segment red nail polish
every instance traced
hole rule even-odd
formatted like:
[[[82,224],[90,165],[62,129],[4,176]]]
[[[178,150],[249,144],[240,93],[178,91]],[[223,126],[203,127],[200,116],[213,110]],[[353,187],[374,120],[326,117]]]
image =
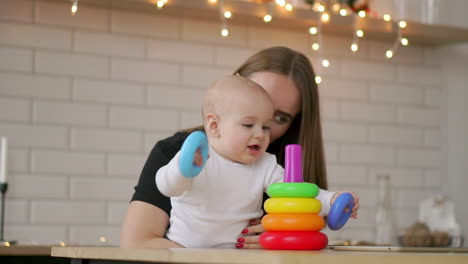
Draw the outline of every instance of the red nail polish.
[[[243,229],[242,232],[242,234],[244,234],[248,232],[248,229]]]
[[[236,246],[236,248],[243,248],[243,244],[241,243],[237,243]]]
[[[245,239],[244,238],[240,238],[236,241],[238,242],[242,242],[240,243],[245,242]]]

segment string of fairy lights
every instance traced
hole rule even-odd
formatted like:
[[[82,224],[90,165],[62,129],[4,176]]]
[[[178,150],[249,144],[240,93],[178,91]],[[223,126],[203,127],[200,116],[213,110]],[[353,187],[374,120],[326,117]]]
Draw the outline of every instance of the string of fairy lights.
[[[100,237],[93,238],[93,242],[90,243],[92,244],[102,246],[109,246],[113,244],[114,243],[104,236],[98,236]],[[57,240],[55,241],[50,244],[55,245],[62,247],[66,247],[68,245],[65,241]],[[39,241],[29,241],[25,240],[20,242],[23,245],[39,245]],[[9,247],[15,245],[15,243],[10,243],[10,241],[1,241],[0,243],[0,247],[2,246]]]
[[[316,24],[309,28],[309,33],[312,37],[311,51],[318,53],[318,57],[321,62],[321,65],[324,69],[330,67],[331,63],[328,59],[324,57],[323,50],[323,25],[329,23],[332,18],[331,14],[342,16],[353,16],[353,35],[350,47],[352,53],[359,52],[359,43],[365,34],[364,29],[359,26],[363,24],[361,20],[365,19],[370,15],[365,9],[357,10],[347,4],[350,1],[336,0],[310,0],[305,2],[310,3],[311,10],[319,14],[319,18]],[[407,22],[403,20],[393,19],[390,14],[385,14],[381,17],[372,16],[375,18],[380,18],[391,25],[397,31],[396,38],[392,45],[385,53],[385,58],[391,59],[401,46],[408,46],[409,40],[403,36],[403,31],[407,26]],[[266,5],[266,9],[261,17],[264,23],[270,23],[274,18],[275,5],[280,7],[289,12],[294,11],[294,5],[286,0],[256,0],[255,2],[259,4]],[[220,33],[222,37],[228,37],[229,33],[228,20],[233,17],[233,10],[229,10],[225,5],[225,0],[205,0],[212,5],[218,5],[219,14],[221,25]],[[168,4],[170,0],[156,0],[155,5],[159,10]],[[72,0],[71,12],[73,16],[78,10],[78,0]],[[316,75],[316,83],[321,83],[323,77]]]

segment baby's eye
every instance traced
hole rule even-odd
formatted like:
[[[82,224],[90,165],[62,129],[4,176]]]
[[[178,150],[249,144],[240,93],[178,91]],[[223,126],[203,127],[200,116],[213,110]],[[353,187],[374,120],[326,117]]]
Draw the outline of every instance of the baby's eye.
[[[243,124],[241,125],[248,128],[252,128],[253,126],[253,124]]]
[[[270,126],[263,126],[262,129],[266,131],[269,131],[270,130]]]
[[[278,124],[282,124],[287,123],[288,119],[284,116],[280,115],[275,115],[274,117],[274,121]]]

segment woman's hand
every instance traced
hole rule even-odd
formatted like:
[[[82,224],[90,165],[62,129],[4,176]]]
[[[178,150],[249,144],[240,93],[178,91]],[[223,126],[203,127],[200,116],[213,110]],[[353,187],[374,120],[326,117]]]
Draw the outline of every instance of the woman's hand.
[[[242,229],[241,235],[238,239],[236,246],[236,248],[243,249],[259,249],[263,247],[259,244],[259,238],[261,233],[265,231],[262,225],[261,224],[261,219],[253,219],[249,221],[249,226],[243,230]]]
[[[344,191],[337,191],[334,195],[331,200],[331,204],[332,206],[338,196],[343,193],[349,193],[353,196],[354,200],[354,204],[350,218],[357,219],[357,212],[359,208],[359,198],[356,193],[352,192]]]

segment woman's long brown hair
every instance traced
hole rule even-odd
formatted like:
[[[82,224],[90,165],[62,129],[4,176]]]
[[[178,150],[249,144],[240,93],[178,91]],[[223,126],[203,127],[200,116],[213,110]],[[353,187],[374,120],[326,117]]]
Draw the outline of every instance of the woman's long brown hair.
[[[260,51],[252,56],[233,73],[246,77],[258,72],[272,72],[285,75],[292,79],[301,93],[302,101],[302,110],[293,121],[290,127],[285,134],[270,145],[268,151],[277,156],[278,162],[284,166],[284,152],[286,144],[300,144],[303,149],[303,173],[305,181],[315,183],[322,189],[327,189],[327,182],[325,160],[320,114],[318,90],[315,80],[315,75],[311,63],[305,55],[286,47],[272,47]]]

